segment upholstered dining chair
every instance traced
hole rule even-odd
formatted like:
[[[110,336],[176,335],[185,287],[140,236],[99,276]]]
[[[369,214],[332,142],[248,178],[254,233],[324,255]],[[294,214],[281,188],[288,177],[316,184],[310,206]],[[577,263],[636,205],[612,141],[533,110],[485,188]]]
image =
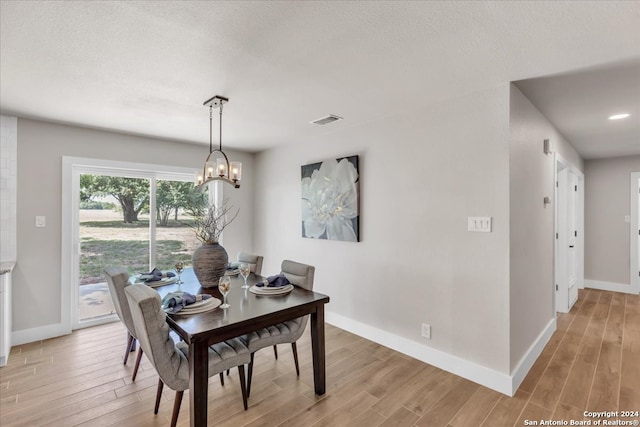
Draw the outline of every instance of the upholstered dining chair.
[[[250,360],[248,370],[247,391],[247,395],[250,395],[253,367],[254,353],[259,350],[266,347],[274,346],[274,351],[277,344],[290,343],[292,347],[292,351],[297,375],[299,376],[299,366],[296,342],[301,336],[306,326],[308,319],[308,315],[271,326],[240,337],[240,340],[248,347],[250,354]],[[284,260],[281,265],[281,271],[292,285],[309,290],[313,290],[313,285],[315,269],[313,266],[288,260]]]
[[[162,304],[159,294],[154,290],[143,284],[129,285],[125,290],[138,337],[139,344],[158,373],[159,377],[154,413],[157,415],[164,383],[176,392],[171,423],[172,427],[176,426],[184,390],[189,389],[189,376],[188,345],[182,341],[176,345],[170,336],[169,327],[166,321],[166,315],[162,309]],[[233,367],[238,367],[244,409],[247,410],[247,398],[244,365],[249,363],[250,357],[247,347],[237,338],[209,346],[209,354],[208,373],[210,377]]]
[[[134,349],[137,338],[134,325],[125,291],[125,287],[129,285],[128,281],[129,275],[125,269],[119,267],[107,266],[104,271],[112,301],[117,314],[121,321],[125,326],[127,330],[127,343],[124,358],[124,364],[127,363],[130,352]],[[136,381],[135,380],[143,352],[143,350],[139,348],[132,376],[132,381]]]
[[[237,262],[243,262],[249,264],[251,272],[257,275],[261,275],[261,273],[263,262],[263,256],[245,253],[246,252],[240,252],[237,257]]]

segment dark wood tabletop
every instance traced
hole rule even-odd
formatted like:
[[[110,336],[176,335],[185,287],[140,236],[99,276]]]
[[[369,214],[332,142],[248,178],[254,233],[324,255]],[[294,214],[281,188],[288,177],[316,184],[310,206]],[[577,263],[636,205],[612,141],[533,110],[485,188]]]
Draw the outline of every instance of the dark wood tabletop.
[[[313,357],[314,385],[316,394],[321,395],[325,393],[324,305],[330,301],[328,296],[296,287],[288,295],[268,296],[255,295],[247,289],[240,289],[245,280],[238,274],[231,277],[231,289],[227,296],[227,302],[231,306],[226,309],[219,308],[201,313],[188,315],[173,314],[167,316],[168,325],[189,345],[191,426],[207,426],[208,374],[208,345],[243,335],[268,326],[309,314]],[[161,297],[178,289],[194,294],[209,294],[221,300],[222,296],[217,288],[202,288],[194,274],[192,269],[185,269],[182,274],[183,285],[172,284],[156,288]],[[264,278],[251,274],[246,281],[250,286]]]

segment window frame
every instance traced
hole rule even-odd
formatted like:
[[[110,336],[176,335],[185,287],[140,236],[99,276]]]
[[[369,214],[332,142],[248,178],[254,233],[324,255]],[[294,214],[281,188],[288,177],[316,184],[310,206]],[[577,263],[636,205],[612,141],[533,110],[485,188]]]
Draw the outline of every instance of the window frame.
[[[62,161],[62,218],[61,271],[61,322],[64,330],[68,333],[75,329],[89,327],[118,320],[116,314],[80,322],[78,318],[78,307],[79,299],[77,282],[79,275],[79,208],[80,174],[88,174],[129,177],[134,178],[149,179],[150,190],[149,229],[149,264],[153,266],[157,255],[156,248],[156,180],[194,181],[195,169],[174,166],[63,156]],[[217,202],[222,200],[222,186],[217,182],[211,182],[209,186],[209,202]]]

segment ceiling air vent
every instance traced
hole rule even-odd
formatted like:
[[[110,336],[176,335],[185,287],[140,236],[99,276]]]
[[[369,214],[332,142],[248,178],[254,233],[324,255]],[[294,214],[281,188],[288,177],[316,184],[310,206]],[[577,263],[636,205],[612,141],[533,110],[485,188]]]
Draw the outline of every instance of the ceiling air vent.
[[[341,120],[344,118],[334,115],[330,114],[330,115],[311,121],[312,124],[324,125],[337,121]]]

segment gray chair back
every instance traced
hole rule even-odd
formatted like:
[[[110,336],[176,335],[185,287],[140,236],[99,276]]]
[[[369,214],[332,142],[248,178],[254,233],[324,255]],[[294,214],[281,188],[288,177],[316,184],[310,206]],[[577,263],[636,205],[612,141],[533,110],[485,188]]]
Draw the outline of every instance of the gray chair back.
[[[173,390],[186,390],[189,386],[189,370],[187,357],[175,345],[170,336],[170,329],[166,321],[166,315],[162,309],[161,298],[156,291],[143,284],[135,284],[126,287],[125,291],[131,311],[132,318],[138,335],[138,339],[141,347],[155,368],[162,381]]]
[[[127,271],[119,267],[107,266],[104,270],[104,274],[106,278],[111,297],[117,314],[131,335],[135,338],[137,338],[137,336],[127,298],[125,292],[125,288],[130,284],[128,283],[129,275]]]
[[[289,282],[295,285],[310,291],[313,290],[315,267],[289,260],[284,260],[281,265],[281,270]]]
[[[263,262],[263,256],[245,253],[246,252],[240,252],[237,257],[237,261],[246,263],[250,265],[250,271],[257,275],[261,275],[261,273]]]
[[[313,290],[315,267],[310,265],[300,263],[288,260],[284,260],[281,265],[282,272],[290,283],[294,285],[305,289],[311,291]],[[306,326],[309,316],[306,315],[290,321],[286,321],[285,324],[289,329],[289,334],[283,334],[283,337],[289,335],[286,342],[295,342],[300,338]]]

